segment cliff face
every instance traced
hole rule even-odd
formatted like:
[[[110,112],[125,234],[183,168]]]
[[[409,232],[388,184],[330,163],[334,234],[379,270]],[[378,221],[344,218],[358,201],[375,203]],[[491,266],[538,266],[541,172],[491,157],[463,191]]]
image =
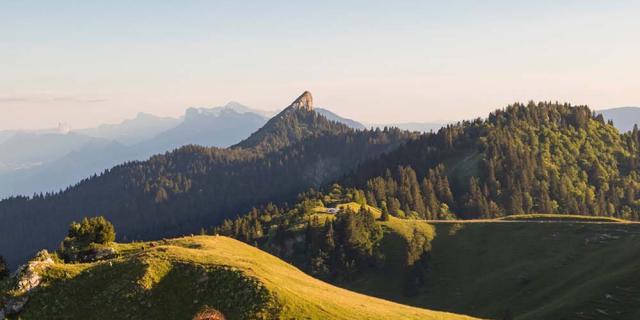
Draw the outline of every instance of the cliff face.
[[[289,107],[289,108],[302,109],[308,111],[312,111],[313,109],[313,98],[310,92],[309,91],[305,91],[302,95],[297,98]]]

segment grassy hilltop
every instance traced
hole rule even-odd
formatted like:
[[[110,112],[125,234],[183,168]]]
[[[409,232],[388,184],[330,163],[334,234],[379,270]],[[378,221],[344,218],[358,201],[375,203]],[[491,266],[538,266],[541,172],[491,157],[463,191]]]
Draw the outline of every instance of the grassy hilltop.
[[[206,305],[220,310],[230,319],[470,319],[469,317],[407,306],[367,296],[336,287],[311,277],[279,259],[244,243],[222,236],[196,236],[148,243],[114,244],[120,257],[95,263],[79,264],[56,263],[42,269],[43,281],[40,287],[32,292],[30,301],[21,315],[21,319],[190,319]]]

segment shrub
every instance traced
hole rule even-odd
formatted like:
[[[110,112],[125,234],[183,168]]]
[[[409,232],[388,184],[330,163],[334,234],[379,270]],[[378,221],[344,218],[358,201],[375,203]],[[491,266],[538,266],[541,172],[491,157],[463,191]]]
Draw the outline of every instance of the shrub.
[[[114,225],[101,216],[100,215],[99,217],[85,218],[79,223],[74,221],[70,224],[67,236],[62,243],[60,248],[61,256],[67,261],[73,261],[77,259],[78,254],[88,250],[94,249],[96,245],[105,245],[115,240],[115,230]]]

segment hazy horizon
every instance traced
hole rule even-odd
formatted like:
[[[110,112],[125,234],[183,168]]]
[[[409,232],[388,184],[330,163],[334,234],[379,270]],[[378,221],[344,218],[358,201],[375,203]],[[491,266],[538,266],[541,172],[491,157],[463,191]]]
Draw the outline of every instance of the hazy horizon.
[[[325,107],[342,116],[366,123],[453,121],[487,115],[491,111],[517,101],[555,101],[585,104],[595,109],[640,105],[636,76],[640,71],[640,45],[636,40],[640,22],[635,16],[640,4],[629,1],[608,2],[582,1],[520,3],[505,1],[443,3],[432,1],[405,1],[398,3],[356,1],[315,4],[286,2],[218,2],[188,1],[177,3],[146,1],[129,2],[67,1],[48,2],[24,1],[5,3],[0,13],[0,59],[3,71],[0,75],[0,130],[50,128],[61,122],[75,129],[132,119],[139,112],[178,118],[188,107],[214,107],[234,100],[260,110],[280,110],[306,89],[313,93],[317,106]]]

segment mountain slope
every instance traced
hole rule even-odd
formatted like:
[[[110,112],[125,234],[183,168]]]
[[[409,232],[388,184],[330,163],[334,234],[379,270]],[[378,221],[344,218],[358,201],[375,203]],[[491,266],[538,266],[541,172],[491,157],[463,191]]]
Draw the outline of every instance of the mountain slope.
[[[344,124],[353,129],[362,130],[366,129],[366,127],[361,123],[354,120],[342,117],[336,114],[329,110],[321,108],[315,108],[314,110],[318,113],[322,115],[329,120],[337,122]]]
[[[224,219],[247,211],[250,207],[270,202],[284,202],[294,200],[297,194],[310,188],[318,188],[343,175],[367,159],[392,150],[415,136],[398,130],[376,131],[355,131],[343,125],[332,122],[306,109],[292,108],[284,111],[253,138],[254,148],[246,141],[246,148],[236,147],[228,149],[187,146],[166,154],[155,156],[147,161],[126,163],[115,167],[98,176],[89,178],[59,193],[35,198],[14,197],[0,202],[0,251],[13,268],[41,248],[55,249],[70,222],[90,215],[104,215],[117,226],[119,239],[134,240],[154,239],[191,233],[216,225]],[[287,128],[306,128],[291,132],[291,137]]]
[[[596,111],[597,114],[602,114],[606,120],[611,120],[617,129],[622,132],[626,132],[631,131],[636,124],[640,124],[640,107],[618,107],[620,108],[615,108],[600,110]]]
[[[32,195],[36,193],[53,193],[65,188],[123,162],[132,160],[132,153],[130,148],[116,142],[106,141],[95,141],[81,146],[65,155],[36,167],[8,172],[0,175],[0,199],[17,195]]]
[[[0,155],[0,165],[5,167],[4,172],[8,172],[32,167],[36,167],[61,157],[85,145],[93,143],[103,143],[108,140],[96,138],[74,133],[65,134],[59,133],[42,133],[18,132],[7,138],[4,142],[0,143],[0,150],[4,150]],[[0,173],[3,173],[1,166]]]
[[[464,319],[469,317],[405,306],[355,293],[332,286],[309,276],[280,260],[255,248],[225,237],[198,236],[144,244],[116,245],[121,253],[119,258],[97,263],[83,264],[52,264],[41,271],[45,276],[40,289],[33,291],[28,304],[21,314],[21,319],[63,318],[68,319],[142,319],[190,319],[206,306],[218,309],[229,319]]]
[[[2,143],[4,142],[12,136],[17,133],[19,133],[19,131],[13,130],[2,130],[4,131],[0,131],[0,143]]]
[[[315,112],[313,108],[313,99],[311,93],[305,91],[302,95],[297,98],[293,103],[271,119],[260,129],[252,134],[246,139],[234,146],[237,148],[253,148],[262,152],[267,152],[277,150],[285,146],[293,144],[306,138],[328,134],[340,134],[350,132],[352,129],[341,123],[331,121]]]

